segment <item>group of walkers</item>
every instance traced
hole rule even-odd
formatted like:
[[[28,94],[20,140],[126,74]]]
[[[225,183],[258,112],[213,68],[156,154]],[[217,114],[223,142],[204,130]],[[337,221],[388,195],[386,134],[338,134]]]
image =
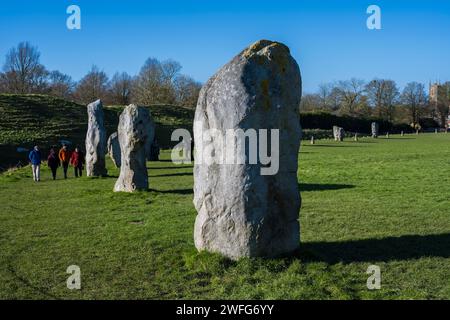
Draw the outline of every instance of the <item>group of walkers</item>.
[[[63,145],[61,149],[56,153],[55,148],[51,148],[49,154],[47,158],[47,163],[49,168],[51,169],[53,180],[56,180],[57,170],[62,165],[64,175],[64,179],[67,179],[67,173],[69,164],[73,166],[74,172],[75,177],[81,177],[85,160],[84,154],[79,147],[76,147],[73,152],[68,149],[67,145]],[[29,152],[29,159],[31,163],[33,175],[33,180],[37,182],[40,181],[40,166],[42,161],[41,152],[38,146],[36,146]]]

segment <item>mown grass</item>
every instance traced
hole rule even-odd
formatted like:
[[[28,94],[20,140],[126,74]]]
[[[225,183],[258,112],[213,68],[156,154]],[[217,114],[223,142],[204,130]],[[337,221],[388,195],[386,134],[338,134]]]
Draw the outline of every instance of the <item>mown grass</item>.
[[[184,298],[233,299],[450,299],[450,210],[449,206],[450,182],[450,134],[424,134],[378,139],[363,138],[359,142],[347,141],[340,143],[323,139],[313,146],[306,142],[302,145],[298,175],[302,190],[301,229],[301,249],[295,257],[275,259],[245,259],[231,261],[216,254],[197,253],[193,244],[193,226],[196,212],[192,204],[192,165],[175,166],[169,160],[169,152],[163,153],[163,161],[149,163],[150,191],[133,194],[119,194],[111,192],[118,173],[108,162],[111,177],[96,179],[85,178],[51,181],[48,169],[44,168],[42,183],[32,183],[30,168],[26,168],[0,175],[0,298],[89,299],[179,299]],[[74,264],[81,267],[82,290],[66,289],[66,267]],[[368,290],[366,285],[368,265],[380,265],[382,281],[381,290]]]

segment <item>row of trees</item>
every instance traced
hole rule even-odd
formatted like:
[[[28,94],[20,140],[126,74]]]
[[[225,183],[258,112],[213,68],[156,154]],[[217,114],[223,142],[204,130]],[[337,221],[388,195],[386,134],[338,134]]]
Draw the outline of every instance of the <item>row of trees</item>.
[[[147,59],[139,72],[136,76],[131,76],[125,72],[115,73],[110,80],[106,73],[95,66],[79,81],[75,82],[70,76],[57,71],[49,71],[40,62],[40,53],[37,48],[26,42],[21,42],[7,53],[3,69],[0,73],[0,92],[25,94],[30,93],[41,93],[74,100],[84,104],[91,102],[96,99],[100,98],[109,104],[115,104],[124,105],[132,102],[143,105],[160,104],[174,104],[195,108],[201,84],[190,77],[180,73],[182,66],[177,62],[172,60],[160,61],[154,58]]]
[[[376,117],[383,120],[400,122],[409,121],[410,124],[417,125],[422,118],[435,118],[442,122],[445,118],[436,115],[436,108],[430,102],[426,93],[425,87],[422,83],[414,82],[408,83],[401,92],[397,85],[393,80],[383,79],[375,79],[367,83],[362,80],[353,78],[353,79],[320,85],[318,92],[313,94],[306,94],[302,99],[301,111],[326,111],[341,115],[348,115],[358,117]],[[447,111],[450,104],[450,81],[442,86],[447,88],[446,101],[441,103]],[[444,122],[438,125],[445,126]]]

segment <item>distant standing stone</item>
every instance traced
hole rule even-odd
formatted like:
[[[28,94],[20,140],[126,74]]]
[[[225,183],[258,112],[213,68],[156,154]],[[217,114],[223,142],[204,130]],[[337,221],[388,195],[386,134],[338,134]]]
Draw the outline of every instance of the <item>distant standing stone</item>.
[[[386,138],[389,139],[389,132],[386,133]]]
[[[371,127],[372,138],[378,138],[379,130],[379,126],[377,122],[372,122]]]
[[[110,135],[108,139],[107,144],[108,153],[116,167],[120,169],[121,163],[121,153],[120,146],[118,138],[118,134],[119,133],[115,132],[114,133]]]
[[[315,143],[314,136],[311,136],[311,142],[310,140],[311,145],[314,145]]]
[[[404,131],[401,131],[401,136],[404,136]]]
[[[333,132],[334,140],[342,142],[344,140],[345,132],[343,128],[337,126],[333,126]]]
[[[148,176],[146,164],[148,139],[152,138],[152,131],[154,135],[154,125],[150,113],[146,108],[133,105],[128,105],[120,115],[118,129],[118,136],[121,152],[121,161],[120,174],[114,188],[114,192],[132,192],[138,190],[148,190]]]
[[[88,128],[85,142],[86,146],[86,172],[87,176],[107,176],[107,171],[105,165],[106,143],[106,131],[104,125],[104,114],[101,99],[91,103],[87,106],[88,118]]]
[[[358,133],[355,133],[354,140],[355,141],[357,142],[358,140]]]
[[[258,256],[273,257],[292,252],[299,247],[299,211],[301,202],[297,179],[298,157],[301,135],[300,118],[298,110],[301,96],[301,80],[299,68],[286,46],[277,42],[261,40],[248,47],[219,70],[201,89],[195,114],[194,129],[195,152],[194,185],[194,204],[198,213],[195,223],[194,238],[197,249],[220,253],[233,259]],[[219,130],[220,135],[224,136],[226,130],[271,129],[279,129],[279,169],[274,175],[262,175],[261,170],[264,166],[259,163],[255,164],[215,164],[199,163],[201,132],[213,128]],[[227,151],[222,144],[216,141],[212,143],[213,154],[222,155]]]

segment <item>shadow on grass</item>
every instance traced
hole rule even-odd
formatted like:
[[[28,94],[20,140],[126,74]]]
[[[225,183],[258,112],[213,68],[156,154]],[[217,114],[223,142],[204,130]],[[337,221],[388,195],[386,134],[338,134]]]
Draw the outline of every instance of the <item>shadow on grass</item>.
[[[345,263],[360,262],[375,262],[380,261],[385,262],[397,260],[408,260],[417,259],[425,257],[435,257],[450,258],[450,234],[444,234],[422,235],[407,235],[396,237],[389,237],[377,239],[369,239],[335,242],[307,242],[301,244],[297,257],[303,260],[310,261],[323,261],[329,263],[336,263],[341,262]]]
[[[193,174],[192,172],[188,173],[190,172],[185,172],[181,173],[173,173],[157,175],[149,175],[149,177],[163,177],[180,176],[192,176]]]
[[[162,190],[150,189],[147,191],[154,192],[165,194],[179,194],[184,195],[189,194],[193,194],[193,189],[182,189],[166,190]]]
[[[299,188],[301,192],[303,191],[307,192],[311,191],[315,191],[336,190],[352,188],[356,188],[355,187],[354,185],[342,184],[315,184],[303,183],[299,183]]]
[[[349,145],[333,144],[316,144],[312,145],[307,145],[305,146],[314,147],[352,147],[350,148],[359,147],[364,147],[366,146],[358,145]]]
[[[159,167],[147,167],[148,170],[157,170],[161,169],[159,170],[172,169],[180,169],[189,168],[193,168],[192,164],[191,166],[182,166],[174,165],[176,166]]]

